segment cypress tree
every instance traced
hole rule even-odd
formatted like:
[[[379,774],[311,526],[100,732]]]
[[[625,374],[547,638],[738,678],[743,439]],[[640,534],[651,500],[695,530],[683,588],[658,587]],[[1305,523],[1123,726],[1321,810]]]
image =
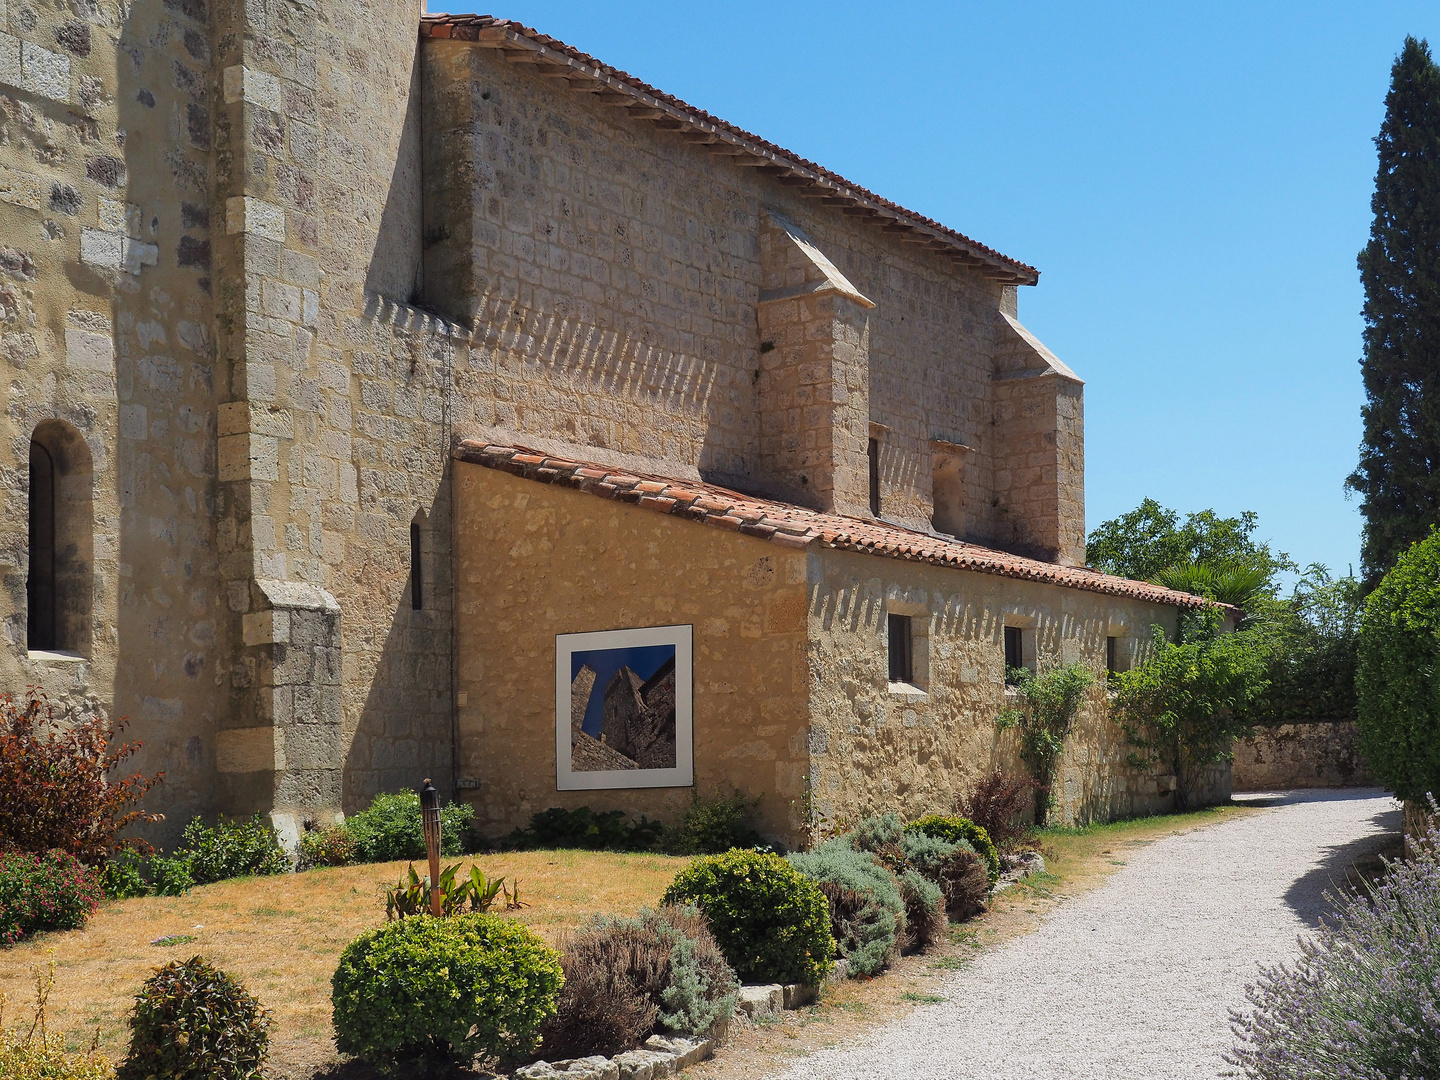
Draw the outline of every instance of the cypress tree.
[[[1370,240],[1357,259],[1365,292],[1362,372],[1366,395],[1360,463],[1346,484],[1361,495],[1364,524],[1361,559],[1367,583],[1373,586],[1411,544],[1427,535],[1430,525],[1440,520],[1440,72],[1425,41],[1408,37],[1393,66],[1384,122],[1376,141],[1379,159]]]

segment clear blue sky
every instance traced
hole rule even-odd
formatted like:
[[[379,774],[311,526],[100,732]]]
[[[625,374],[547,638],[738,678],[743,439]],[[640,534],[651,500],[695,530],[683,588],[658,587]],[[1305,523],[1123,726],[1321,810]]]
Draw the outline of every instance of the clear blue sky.
[[[1342,488],[1359,443],[1361,293],[1354,258],[1367,238],[1377,133],[1391,64],[1407,32],[1440,45],[1440,4],[1412,2],[1203,5],[1036,3],[610,3],[513,1],[484,12],[525,22],[1043,271],[1039,286],[1020,290],[1020,319],[1086,380],[1088,527],[1153,497],[1177,510],[1258,511],[1261,535],[1303,564],[1318,560],[1342,572],[1358,560],[1359,515]]]

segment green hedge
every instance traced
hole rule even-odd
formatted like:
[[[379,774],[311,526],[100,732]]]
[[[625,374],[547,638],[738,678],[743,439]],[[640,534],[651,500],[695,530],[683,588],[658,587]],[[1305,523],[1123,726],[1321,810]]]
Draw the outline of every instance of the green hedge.
[[[1402,799],[1421,803],[1429,792],[1440,796],[1440,555],[1440,531],[1433,530],[1428,537],[1412,546],[1382,580],[1367,600],[1360,628],[1356,676],[1358,725],[1361,753],[1377,780]]]

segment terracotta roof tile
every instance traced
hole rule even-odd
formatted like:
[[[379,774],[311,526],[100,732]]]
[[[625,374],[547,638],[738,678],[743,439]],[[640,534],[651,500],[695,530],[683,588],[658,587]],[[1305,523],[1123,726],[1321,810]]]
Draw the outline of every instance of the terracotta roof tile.
[[[681,517],[793,547],[820,546],[1043,583],[1192,609],[1210,603],[1200,597],[1095,571],[1043,562],[882,522],[820,512],[711,485],[656,476],[639,477],[594,464],[551,458],[526,448],[465,440],[456,447],[455,459],[545,482],[567,484],[589,494],[622,499],[649,511]]]
[[[422,16],[420,36],[473,41],[535,51],[560,64],[569,66],[579,78],[598,79],[616,92],[633,96],[636,104],[649,107],[664,106],[654,115],[667,124],[681,123],[735,147],[737,153],[768,159],[785,175],[787,183],[814,184],[830,189],[837,200],[888,222],[886,228],[905,233],[917,233],[981,271],[1010,282],[1033,285],[1038,281],[1039,271],[939,223],[880,196],[823,167],[664,92],[565,43],[514,21],[486,15],[447,14]]]

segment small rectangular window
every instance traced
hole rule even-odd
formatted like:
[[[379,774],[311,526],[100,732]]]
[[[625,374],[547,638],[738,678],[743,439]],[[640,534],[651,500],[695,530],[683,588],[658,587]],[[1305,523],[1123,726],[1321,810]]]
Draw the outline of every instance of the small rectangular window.
[[[869,498],[869,505],[872,515],[879,517],[880,510],[879,440],[872,437],[868,442]]]
[[[1004,626],[1005,680],[1007,684],[1012,684],[1017,681],[1013,672],[1023,667],[1024,662],[1023,645],[1023,632],[1020,627]]]
[[[411,605],[413,610],[423,610],[422,583],[423,577],[421,531],[419,522],[412,522],[410,528],[411,550]]]
[[[1106,639],[1106,666],[1107,678],[1118,673],[1117,662],[1117,638],[1109,635]]]
[[[888,627],[889,681],[893,683],[913,683],[913,657],[911,616],[891,613],[888,616]]]

